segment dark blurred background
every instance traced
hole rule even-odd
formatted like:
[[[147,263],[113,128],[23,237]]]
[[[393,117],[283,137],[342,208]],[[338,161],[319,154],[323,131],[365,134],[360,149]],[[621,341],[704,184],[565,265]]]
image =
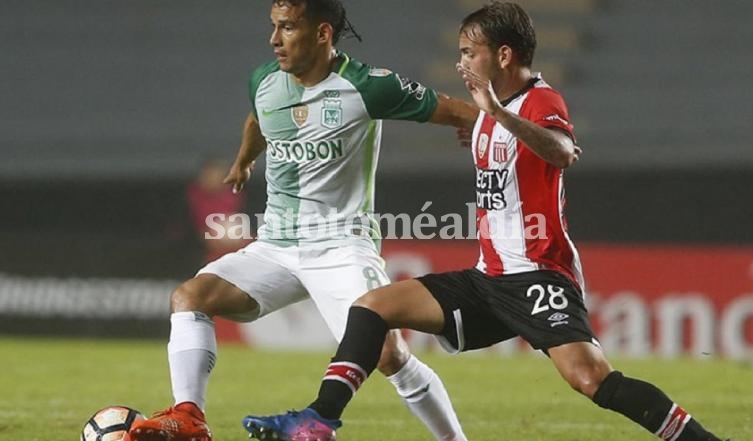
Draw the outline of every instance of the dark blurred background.
[[[234,159],[248,105],[247,78],[254,67],[269,59],[269,1],[114,0],[2,0],[0,10],[0,273],[25,275],[182,278],[191,275],[202,263],[204,252],[191,223],[185,190],[207,158]],[[576,242],[753,245],[753,152],[750,141],[753,65],[753,2],[738,0],[712,2],[697,0],[521,0],[534,18],[539,40],[534,68],[565,95],[584,155],[566,174],[571,232]],[[345,40],[338,46],[366,63],[391,69],[453,95],[468,98],[455,72],[458,22],[482,2],[467,0],[345,0],[349,17],[365,41]],[[458,147],[453,129],[386,121],[378,183],[377,212],[418,214],[426,200],[433,201],[429,213],[465,213],[465,204],[475,198],[470,153]],[[261,213],[265,201],[262,163],[243,200],[248,213]]]

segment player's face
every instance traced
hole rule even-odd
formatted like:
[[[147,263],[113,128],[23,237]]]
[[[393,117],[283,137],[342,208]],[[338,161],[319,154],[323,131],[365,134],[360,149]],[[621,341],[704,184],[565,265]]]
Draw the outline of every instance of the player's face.
[[[320,52],[316,50],[318,28],[307,20],[304,14],[305,5],[298,6],[286,5],[281,6],[274,2],[271,12],[272,33],[270,41],[281,70],[296,75],[304,74],[312,67],[316,58]]]
[[[470,31],[470,37],[468,32],[461,31],[459,37],[460,64],[469,69],[481,77],[493,80],[499,75],[500,71],[495,54],[488,45],[484,37]]]

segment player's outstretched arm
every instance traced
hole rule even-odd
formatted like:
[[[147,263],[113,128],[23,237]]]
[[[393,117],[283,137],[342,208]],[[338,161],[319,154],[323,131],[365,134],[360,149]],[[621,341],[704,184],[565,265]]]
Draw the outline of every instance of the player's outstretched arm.
[[[263,136],[260,129],[259,124],[253,112],[250,112],[245,122],[242,137],[241,144],[236,158],[223,182],[223,183],[232,185],[232,191],[235,193],[242,191],[246,181],[249,179],[254,165],[254,160],[263,152],[266,147],[266,141]]]
[[[430,122],[438,124],[453,126],[461,129],[472,130],[479,113],[479,108],[472,104],[440,93],[438,93],[438,99],[437,106],[428,122]]]

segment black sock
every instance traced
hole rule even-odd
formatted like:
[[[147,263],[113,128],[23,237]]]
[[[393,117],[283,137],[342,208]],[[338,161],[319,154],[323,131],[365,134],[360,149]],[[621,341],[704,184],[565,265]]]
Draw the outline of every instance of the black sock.
[[[683,409],[677,405],[665,394],[653,385],[643,381],[626,377],[619,371],[613,371],[603,381],[593,398],[594,402],[601,407],[615,411],[627,417],[664,440],[669,440],[676,436],[675,441],[721,441],[717,437],[707,431]]]
[[[317,399],[309,406],[318,412],[322,417],[330,419],[339,419],[345,407],[368,376],[377,366],[389,327],[385,321],[376,313],[366,308],[355,306],[350,307],[345,333],[336,353],[328,367],[320,387]]]

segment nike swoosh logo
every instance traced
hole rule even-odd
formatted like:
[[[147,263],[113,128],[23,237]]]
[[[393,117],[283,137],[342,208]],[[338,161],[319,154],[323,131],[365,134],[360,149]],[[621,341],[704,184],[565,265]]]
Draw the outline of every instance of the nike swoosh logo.
[[[301,103],[295,103],[293,104],[274,109],[262,109],[261,113],[263,114],[261,115],[266,117],[269,116],[278,111],[284,111],[301,105]]]

